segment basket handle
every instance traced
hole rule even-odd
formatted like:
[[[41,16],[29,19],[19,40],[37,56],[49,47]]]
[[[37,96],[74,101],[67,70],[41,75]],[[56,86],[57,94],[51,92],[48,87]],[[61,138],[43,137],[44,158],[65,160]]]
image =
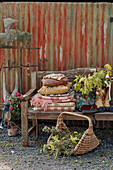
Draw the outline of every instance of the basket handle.
[[[87,133],[90,134],[94,133],[93,132],[93,126],[91,118],[87,116],[83,115],[70,112],[63,112],[59,115],[58,119],[62,120],[63,119],[63,115],[65,115],[66,114],[75,116],[87,119],[89,123],[89,128],[87,129]]]

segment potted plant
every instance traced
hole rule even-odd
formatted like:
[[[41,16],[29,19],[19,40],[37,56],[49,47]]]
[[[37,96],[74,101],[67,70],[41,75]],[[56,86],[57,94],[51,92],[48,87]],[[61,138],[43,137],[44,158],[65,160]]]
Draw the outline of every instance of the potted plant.
[[[110,90],[111,81],[111,77],[110,79],[111,73],[111,66],[108,64],[107,63],[104,67],[104,69],[96,69],[96,70],[92,75],[84,76],[80,75],[78,76],[74,76],[76,77],[74,81],[75,81],[74,87],[75,91],[75,94],[77,102],[77,107],[80,111],[83,105],[90,105],[97,104],[97,108],[98,108],[105,105],[103,105],[103,100],[101,100],[102,106],[101,103],[100,105],[98,101],[102,96],[105,100],[106,90],[108,87]],[[96,104],[95,102],[96,99]]]
[[[21,115],[21,94],[20,93],[16,93],[15,98],[14,96],[11,100],[10,107],[10,117],[11,115],[10,122],[10,128],[8,130],[8,135],[11,136],[15,136],[17,131],[17,126],[19,123]]]

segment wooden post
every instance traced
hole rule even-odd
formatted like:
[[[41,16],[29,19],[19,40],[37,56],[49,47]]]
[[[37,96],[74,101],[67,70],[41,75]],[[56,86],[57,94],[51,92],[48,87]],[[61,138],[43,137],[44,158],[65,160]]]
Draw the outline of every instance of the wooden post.
[[[37,71],[31,73],[31,88],[37,88],[37,83],[36,72]],[[38,133],[38,123],[37,119],[35,120],[32,119],[32,123],[34,127],[35,125],[35,129],[33,130],[35,130],[34,134],[36,137],[37,139]]]
[[[35,88],[37,89],[37,84],[36,80],[37,80],[36,76],[36,72],[37,71],[31,73],[31,87],[32,89]]]
[[[20,50],[20,92],[22,95],[22,47]]]
[[[22,136],[22,146],[28,146],[28,118],[26,112],[27,114],[28,102],[29,101],[22,101],[21,104],[22,104],[21,113],[21,122]]]

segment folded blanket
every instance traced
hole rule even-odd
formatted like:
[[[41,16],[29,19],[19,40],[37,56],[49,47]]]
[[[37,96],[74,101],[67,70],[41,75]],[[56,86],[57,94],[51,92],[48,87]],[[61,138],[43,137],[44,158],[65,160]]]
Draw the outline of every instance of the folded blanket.
[[[43,95],[39,94],[41,93],[37,93],[31,98],[37,97],[35,96],[40,96],[53,97],[66,97],[71,96],[74,100],[75,96],[75,92],[71,90],[70,89],[68,93],[61,94],[63,93],[59,94],[55,94]]]
[[[75,102],[68,102],[64,103],[49,103],[48,102],[47,107],[75,107]],[[40,104],[39,107],[42,107]]]
[[[68,96],[72,96],[70,97],[74,98],[75,94],[74,90],[73,92],[71,88],[68,92],[69,93],[65,93],[61,94],[63,93],[59,94],[52,94],[46,95],[52,97],[52,96],[56,97],[54,96],[59,97],[63,96],[61,97],[65,96],[63,97]]]
[[[38,93],[42,94],[43,95],[54,94],[67,93],[68,92],[70,88],[72,83],[70,82],[69,81],[67,85],[61,85],[50,87],[46,86],[42,86],[38,91]]]
[[[40,95],[39,98],[41,99],[54,100],[61,100],[72,99],[72,97],[70,96],[65,97],[61,97],[53,96],[54,97],[44,96]]]
[[[75,107],[47,107],[46,109],[41,107],[36,108],[35,106],[33,109],[34,110],[47,111],[70,111],[70,112],[75,110]]]
[[[63,85],[64,84],[65,86],[68,82],[68,79],[64,77],[65,78],[63,78],[60,80],[50,79],[52,78],[48,79],[50,78],[46,79],[42,79],[43,86],[50,86]]]
[[[32,107],[33,106],[37,107],[41,106],[43,108],[47,108],[48,104],[55,103],[55,104],[60,103],[64,103],[73,102],[77,101],[75,99],[71,98],[67,99],[69,98],[65,99],[65,96],[63,100],[63,96],[61,100],[59,96],[59,99],[48,99],[40,98],[40,96],[37,96],[35,97],[30,101]]]
[[[61,80],[62,78],[66,78],[67,77],[63,74],[56,74],[52,73],[54,74],[49,74],[43,77],[43,79],[48,79]]]

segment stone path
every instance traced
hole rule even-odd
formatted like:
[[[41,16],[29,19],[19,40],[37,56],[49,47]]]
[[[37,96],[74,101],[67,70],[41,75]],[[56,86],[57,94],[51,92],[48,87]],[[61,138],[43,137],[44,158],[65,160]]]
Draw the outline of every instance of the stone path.
[[[65,157],[59,157],[55,159],[55,158],[47,153],[40,154],[40,148],[38,143],[42,144],[46,143],[48,136],[47,134],[46,134],[41,130],[44,126],[44,124],[40,124],[40,129],[39,127],[40,134],[37,140],[39,142],[33,142],[33,136],[32,136],[28,139],[31,141],[29,147],[23,147],[21,144],[21,133],[15,137],[8,137],[6,131],[0,130],[0,170],[113,170],[113,130],[107,129],[101,130],[103,129],[95,129],[94,131],[97,137],[100,141],[100,145],[95,149],[87,154],[75,156]],[[77,130],[81,130],[80,129],[84,130],[85,129],[81,127],[77,127]],[[75,130],[75,126],[70,128]]]

